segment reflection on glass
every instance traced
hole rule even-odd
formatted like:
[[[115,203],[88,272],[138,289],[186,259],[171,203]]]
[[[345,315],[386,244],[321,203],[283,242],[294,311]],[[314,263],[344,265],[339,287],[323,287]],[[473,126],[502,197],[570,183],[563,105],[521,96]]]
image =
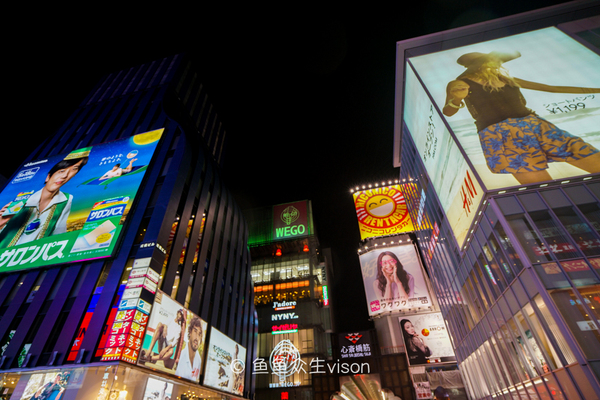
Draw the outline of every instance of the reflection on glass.
[[[551,259],[545,246],[538,236],[536,232],[522,214],[513,216],[507,218],[508,222],[520,243],[523,249],[529,258],[533,263],[540,262],[551,261]]]
[[[572,207],[564,207],[554,210],[558,218],[579,248],[586,256],[600,255],[600,241],[597,236],[588,224],[579,217],[575,212]]]
[[[564,232],[563,228],[561,227],[555,222],[547,211],[537,211],[529,213],[531,218],[542,235],[550,247],[549,250],[559,259],[565,259],[581,257]],[[548,253],[548,248],[547,250],[544,245],[541,249],[541,252]]]
[[[596,285],[588,288],[579,288],[580,292],[584,300],[585,306],[582,302],[571,289],[563,290],[558,290],[551,292],[551,296],[573,335],[588,358],[592,359],[596,359],[600,358],[600,335],[597,321],[599,316],[598,309],[600,306],[600,286]],[[588,313],[592,312],[593,317]]]

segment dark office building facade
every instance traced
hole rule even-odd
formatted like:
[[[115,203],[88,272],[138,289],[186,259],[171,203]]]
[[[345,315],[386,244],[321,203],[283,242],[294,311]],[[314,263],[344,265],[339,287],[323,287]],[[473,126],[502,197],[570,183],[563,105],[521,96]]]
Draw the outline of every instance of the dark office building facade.
[[[418,242],[444,315],[468,395],[474,399],[598,399],[600,395],[600,344],[598,307],[600,299],[600,164],[597,159],[599,121],[597,111],[600,84],[599,69],[598,27],[598,2],[575,2],[397,43],[396,161],[403,182],[414,182],[406,196],[417,231]],[[489,108],[488,93],[506,93],[512,90],[519,100],[508,107],[528,107],[524,117],[505,114],[497,123],[489,114],[502,108],[502,99]],[[501,69],[498,88],[485,90],[485,70]],[[557,137],[583,145],[589,153],[550,142]],[[530,136],[527,124],[550,124]],[[557,157],[551,152],[558,147],[566,152]],[[535,164],[545,157],[553,162]],[[538,134],[538,141],[525,143]],[[570,78],[560,72],[570,71]]]
[[[2,196],[9,196],[2,246],[3,262],[0,272],[0,399],[30,399],[42,394],[67,399],[83,399],[202,398],[252,398],[254,392],[252,371],[242,367],[255,357],[256,318],[248,246],[248,229],[244,217],[220,176],[220,164],[225,142],[225,131],[190,60],[181,54],[111,74],[100,82],[68,120],[30,155],[23,166],[8,180]],[[46,193],[54,195],[46,208]],[[34,213],[27,221],[23,211]],[[67,206],[57,202],[61,195]],[[225,364],[225,373],[217,371]]]
[[[249,245],[252,258],[252,275],[258,320],[257,358],[253,367],[256,378],[256,395],[258,399],[272,400],[287,399],[291,400],[326,399],[338,388],[337,383],[323,374],[326,362],[332,358],[331,334],[332,326],[329,301],[328,278],[331,274],[331,255],[328,249],[321,250],[313,221],[312,201],[304,200],[244,211],[248,220],[250,234]],[[321,365],[321,373],[314,373],[316,364]]]

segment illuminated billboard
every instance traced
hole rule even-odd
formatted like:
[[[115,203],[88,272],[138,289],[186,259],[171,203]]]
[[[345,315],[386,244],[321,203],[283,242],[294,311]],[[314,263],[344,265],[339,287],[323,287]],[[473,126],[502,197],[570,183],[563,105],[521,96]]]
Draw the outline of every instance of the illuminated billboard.
[[[202,362],[206,335],[207,323],[158,289],[154,302],[143,342],[138,364],[197,382],[198,384],[202,366]]]
[[[307,201],[301,201],[299,202],[289,203],[273,206],[273,227],[272,236],[273,240],[282,240],[310,236],[310,228],[308,222],[307,205]]]
[[[409,362],[412,366],[416,365],[440,362],[455,361],[456,359],[443,317],[441,313],[431,313],[429,314],[422,314],[399,317],[400,328],[404,338],[406,352],[408,356]]]
[[[407,68],[407,85],[423,87],[416,80],[413,70],[443,115],[433,110],[436,133],[446,130],[437,126],[443,117],[487,190],[495,190],[522,184],[526,185],[600,172],[600,112],[600,56],[554,27],[550,27],[526,33],[420,56],[409,58]],[[412,137],[417,141],[418,133],[407,121],[418,118],[414,113],[414,102],[424,102],[414,88],[405,92],[405,118]],[[424,147],[419,147],[421,158],[425,153]]]
[[[455,142],[411,69],[406,70],[405,97],[411,100],[405,102],[405,108],[404,119],[429,176],[459,246],[462,246],[467,236],[468,230],[476,214],[477,209],[483,198],[483,191],[459,148]],[[423,192],[420,199],[426,199]]]
[[[204,385],[220,390],[238,395],[243,395],[246,353],[246,349],[213,327],[211,327],[210,341],[208,347],[206,368],[204,376]]]
[[[359,225],[361,240],[368,238],[414,231],[414,229],[400,185],[393,185],[353,192],[353,197]]]
[[[174,385],[172,383],[152,378],[148,378],[144,395],[142,400],[164,400],[173,398],[172,394]]]
[[[368,307],[369,315],[374,316],[386,312],[422,308],[429,309],[432,305],[425,277],[414,246],[410,244],[371,251],[360,255],[360,261]]]
[[[0,205],[4,205],[0,212],[0,272],[92,259],[111,256],[128,214],[164,129],[160,129],[112,142],[97,145],[25,164],[0,194]]]
[[[339,353],[339,358],[359,358],[372,356],[371,344],[371,338],[368,331],[364,331],[360,332],[338,334],[338,341],[340,346]]]
[[[31,375],[20,399],[22,400],[49,399],[60,399],[66,390],[72,371],[70,370],[59,371],[61,372],[40,373]]]

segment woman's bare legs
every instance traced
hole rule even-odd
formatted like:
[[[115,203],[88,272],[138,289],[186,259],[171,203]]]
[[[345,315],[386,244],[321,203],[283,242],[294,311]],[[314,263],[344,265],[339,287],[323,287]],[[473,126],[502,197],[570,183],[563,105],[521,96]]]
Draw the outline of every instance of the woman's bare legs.
[[[596,173],[600,172],[600,153],[596,153],[594,154],[579,160],[568,162],[570,164],[583,170],[589,173]]]
[[[520,184],[528,184],[537,183],[545,181],[552,180],[552,178],[546,169],[541,171],[513,173],[513,176],[518,180]]]

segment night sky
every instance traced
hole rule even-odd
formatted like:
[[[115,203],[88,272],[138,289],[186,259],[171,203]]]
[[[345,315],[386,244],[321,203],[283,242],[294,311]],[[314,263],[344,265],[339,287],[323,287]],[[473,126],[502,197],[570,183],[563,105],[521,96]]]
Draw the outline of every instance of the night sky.
[[[243,209],[306,199],[312,199],[316,228],[322,247],[332,247],[335,273],[332,291],[338,329],[343,332],[370,328],[356,249],[360,238],[350,188],[360,184],[397,178],[400,172],[392,167],[395,67],[395,42],[411,38],[564,2],[555,0],[513,1],[498,2],[468,0],[457,2],[438,0],[411,4],[412,9],[360,8],[351,9],[327,8],[310,9],[308,3],[261,8],[257,5],[221,7],[198,5],[196,9],[113,9],[91,10],[76,17],[77,10],[38,9],[16,14],[25,16],[17,31],[9,33],[3,61],[10,68],[3,78],[8,84],[9,104],[3,119],[10,125],[3,136],[3,156],[0,160],[0,173],[9,178],[33,149],[58,129],[103,75],[177,53],[190,53],[198,62],[202,79],[226,129],[229,141],[223,173],[226,183]]]

